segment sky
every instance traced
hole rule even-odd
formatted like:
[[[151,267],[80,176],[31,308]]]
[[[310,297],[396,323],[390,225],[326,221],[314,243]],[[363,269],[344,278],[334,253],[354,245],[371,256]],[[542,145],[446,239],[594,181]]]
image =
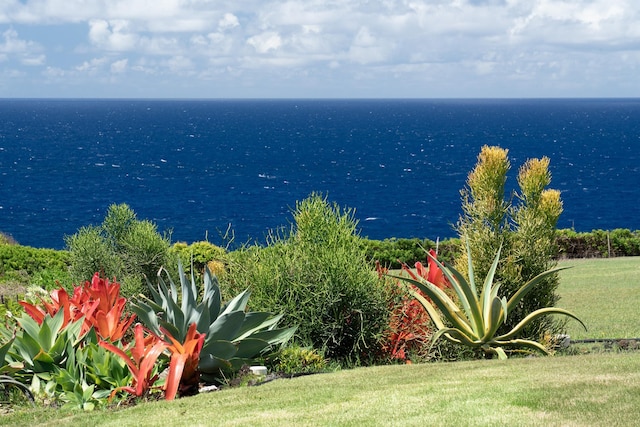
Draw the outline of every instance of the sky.
[[[69,98],[508,98],[547,97],[640,97],[640,1],[636,0],[0,0],[0,98],[42,97]]]

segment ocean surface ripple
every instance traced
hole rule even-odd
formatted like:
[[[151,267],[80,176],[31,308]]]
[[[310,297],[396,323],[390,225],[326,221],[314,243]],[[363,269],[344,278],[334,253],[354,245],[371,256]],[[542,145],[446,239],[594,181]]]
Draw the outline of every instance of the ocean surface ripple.
[[[355,209],[362,235],[377,239],[396,237],[445,238],[455,236],[454,226],[460,213],[460,192],[483,144],[508,147],[512,167],[508,191],[513,191],[518,167],[528,158],[547,156],[551,159],[552,187],[561,190],[565,209],[558,226],[582,231],[619,228],[640,229],[640,99],[563,99],[515,100],[19,100],[0,100],[0,231],[12,235],[19,243],[37,247],[64,248],[64,238],[83,226],[100,224],[111,203],[128,203],[140,218],[155,221],[160,231],[172,230],[172,240],[191,242],[207,238],[215,244],[230,224],[239,243],[251,240],[262,241],[269,230],[291,224],[291,208],[314,191],[326,193],[330,201]]]

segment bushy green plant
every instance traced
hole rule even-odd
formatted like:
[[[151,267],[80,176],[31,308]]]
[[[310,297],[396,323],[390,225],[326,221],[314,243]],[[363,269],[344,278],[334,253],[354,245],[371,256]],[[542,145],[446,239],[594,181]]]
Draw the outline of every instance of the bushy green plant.
[[[315,349],[307,347],[302,347],[298,345],[292,345],[281,349],[269,357],[269,364],[274,371],[289,375],[302,374],[317,373],[325,371],[328,365],[326,358]]]
[[[105,277],[116,278],[122,285],[122,294],[127,297],[146,291],[145,276],[154,277],[161,266],[170,262],[169,250],[170,244],[168,236],[159,233],[155,224],[147,220],[139,220],[127,204],[114,205],[110,206],[102,225],[82,227],[76,234],[66,237],[66,243],[70,254],[71,264],[71,278],[77,283],[81,283],[91,278],[95,272],[102,272]]]
[[[439,287],[422,277],[394,276],[417,287],[425,296],[418,292],[411,291],[413,295],[426,309],[438,331],[434,335],[433,340],[443,337],[452,342],[479,349],[488,355],[496,355],[501,359],[506,359],[505,347],[537,351],[547,355],[550,351],[537,341],[517,338],[529,324],[538,318],[552,314],[561,314],[575,319],[583,325],[582,321],[573,314],[563,309],[552,307],[543,307],[529,313],[505,333],[499,333],[499,328],[505,324],[508,316],[536,287],[544,284],[544,279],[554,274],[562,268],[545,271],[524,284],[508,298],[498,296],[502,284],[493,282],[500,259],[500,247],[497,252],[480,291],[476,284],[470,249],[467,246],[468,266],[467,279],[453,267],[447,268],[431,255],[429,255],[440,268],[455,291],[457,298],[456,302]]]
[[[283,323],[287,325],[300,325],[295,337],[298,344],[318,349],[329,358],[348,363],[366,363],[378,352],[381,338],[388,325],[388,290],[377,278],[357,231],[357,223],[351,209],[344,209],[327,201],[326,197],[315,193],[297,204],[292,214],[295,222],[290,233],[272,234],[266,248],[254,246],[232,252],[228,272],[223,283],[227,293],[234,293],[246,288],[252,289],[252,309],[284,313]]]
[[[56,286],[55,282],[59,281],[68,287],[70,283],[69,269],[70,261],[68,252],[49,249],[34,248],[15,244],[0,244],[0,280],[4,286],[1,293],[5,295],[13,295],[23,293],[24,288],[35,284],[49,288]]]
[[[468,177],[466,187],[461,191],[463,214],[458,222],[457,229],[464,243],[469,248],[470,254],[464,253],[458,257],[455,264],[459,271],[465,271],[467,256],[471,255],[476,279],[487,276],[493,261],[492,256],[501,248],[502,259],[495,276],[507,294],[514,293],[524,283],[556,265],[557,247],[555,235],[557,221],[562,211],[562,204],[559,191],[546,188],[551,180],[548,158],[530,159],[520,168],[517,179],[519,190],[513,198],[505,198],[505,186],[510,165],[507,149],[484,146],[479,154],[477,164]],[[559,298],[557,293],[558,279],[556,273],[546,276],[541,284],[531,291],[527,299],[521,301],[517,307],[512,307],[502,332],[513,329],[527,314],[541,308],[554,306]],[[536,340],[546,332],[558,333],[562,327],[561,322],[549,316],[542,316],[527,324],[522,336]]]
[[[435,248],[435,243],[427,239],[422,240],[416,238],[412,239],[394,238],[389,239],[377,240],[362,239],[365,246],[367,258],[377,261],[384,266],[393,269],[400,269],[403,263],[411,265],[419,261],[424,261],[424,250]]]
[[[634,256],[640,256],[640,230],[632,231],[628,229],[615,229],[610,231],[602,230],[593,230],[590,232],[577,232],[571,229],[561,229],[557,233],[558,255],[562,258],[580,258]]]
[[[227,251],[223,248],[206,241],[199,241],[188,245],[185,243],[176,243],[170,247],[170,253],[173,258],[178,258],[184,267],[185,274],[191,274],[191,265],[193,265],[196,277],[201,280],[203,278],[205,267],[208,267],[213,274],[217,276],[224,274],[224,267]],[[171,271],[172,276],[177,277],[177,272]]]

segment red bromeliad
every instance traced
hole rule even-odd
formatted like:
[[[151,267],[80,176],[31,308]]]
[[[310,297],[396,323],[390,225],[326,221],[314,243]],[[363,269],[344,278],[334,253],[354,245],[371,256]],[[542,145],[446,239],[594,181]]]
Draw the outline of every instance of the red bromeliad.
[[[416,274],[404,263],[402,265],[402,269],[414,279],[417,280],[418,276],[432,283],[441,289],[449,288],[450,286],[442,270],[438,266],[434,260],[438,256],[432,248],[428,253],[432,256],[428,258],[428,269],[420,262],[415,263]]]
[[[51,299],[50,303],[41,298],[42,306],[31,304],[24,301],[19,301],[25,310],[38,324],[42,324],[45,315],[48,314],[53,317],[59,310],[64,310],[64,320],[63,327],[69,323],[78,320],[84,316],[84,321],[81,331],[82,336],[93,326],[97,334],[103,339],[114,341],[119,341],[135,319],[135,315],[122,318],[126,301],[124,297],[119,297],[120,284],[116,282],[110,283],[108,279],[100,278],[99,274],[95,273],[91,282],[85,282],[84,286],[76,286],[71,298],[63,287],[53,290],[50,294]]]
[[[139,322],[134,328],[134,341],[124,348],[124,350],[109,342],[104,341],[100,341],[99,345],[119,356],[125,361],[133,377],[133,384],[130,386],[120,387],[114,390],[111,394],[112,398],[119,391],[125,391],[137,397],[142,397],[146,396],[159,376],[154,370],[157,359],[168,346],[166,342],[154,334],[148,332],[145,338],[145,330]]]
[[[99,301],[91,301],[82,295],[81,288],[77,287],[74,292],[74,296],[70,298],[65,289],[61,288],[51,291],[50,296],[52,302],[48,302],[41,298],[41,302],[42,306],[33,304],[23,301],[19,302],[25,310],[26,313],[41,325],[46,314],[52,317],[61,310],[64,312],[63,328],[67,326],[69,323],[74,322],[80,319],[84,316],[85,320],[82,327],[80,335],[84,335],[91,327],[91,322],[89,321],[98,305]]]
[[[119,296],[120,284],[116,282],[110,283],[108,279],[103,279],[96,273],[93,277],[91,284],[85,283],[85,290],[91,297],[99,302],[97,308],[93,317],[89,319],[90,323],[94,326],[98,335],[103,339],[113,341],[117,341],[121,339],[135,319],[135,314],[122,318],[126,302],[126,298]]]
[[[180,343],[166,331],[162,327],[162,331],[172,344],[168,346],[171,356],[168,375],[165,385],[165,399],[170,400],[174,399],[178,392],[181,396],[197,394],[198,390],[200,375],[198,368],[200,353],[204,344],[205,335],[196,331],[196,323],[191,323],[188,330],[184,343]]]
[[[406,363],[410,363],[407,353],[409,349],[418,349],[425,346],[431,337],[431,319],[420,303],[414,298],[409,297],[402,293],[402,302],[398,305],[394,305],[391,315],[390,326],[391,333],[388,338],[388,342],[385,347],[390,354],[392,358],[406,361]],[[402,265],[402,270],[416,280],[420,277],[425,279],[442,289],[450,287],[442,271],[430,257],[426,269],[420,261],[415,263],[415,272],[404,263]],[[378,275],[387,274],[377,262]],[[435,257],[436,252],[430,249],[429,254]]]

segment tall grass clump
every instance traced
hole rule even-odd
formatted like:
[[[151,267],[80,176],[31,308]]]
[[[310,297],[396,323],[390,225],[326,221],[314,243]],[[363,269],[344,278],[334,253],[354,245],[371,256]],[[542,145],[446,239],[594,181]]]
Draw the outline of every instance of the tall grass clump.
[[[71,277],[74,283],[83,283],[91,278],[95,272],[101,272],[105,277],[117,279],[122,284],[121,292],[126,298],[139,293],[146,293],[147,289],[145,275],[150,278],[155,277],[160,267],[173,262],[169,255],[170,241],[168,237],[159,233],[155,224],[147,220],[138,220],[134,211],[126,204],[113,204],[109,208],[103,223],[98,226],[84,226],[76,233],[65,238],[70,255],[71,269]]]
[[[518,189],[509,199],[504,196],[507,174],[511,167],[508,157],[508,150],[497,147],[484,146],[481,150],[475,167],[468,176],[466,187],[461,191],[463,212],[457,225],[457,229],[463,241],[468,242],[476,281],[486,277],[498,248],[502,246],[502,253],[495,280],[501,282],[504,295],[509,297],[524,284],[539,274],[556,266],[557,247],[556,236],[556,224],[563,209],[559,191],[547,188],[551,181],[548,158],[528,159],[520,169],[517,177]],[[544,307],[554,307],[558,301],[558,275],[554,274],[545,279],[511,312],[501,330],[511,329],[529,313]],[[561,330],[562,324],[550,317],[542,317],[531,323],[522,333],[524,337],[535,340],[546,332],[555,333]],[[455,264],[459,271],[466,271],[467,251],[457,258]]]
[[[353,211],[328,202],[322,195],[314,193],[297,205],[293,211],[294,223],[290,231],[271,234],[266,247],[251,246],[233,252],[226,277],[222,282],[228,297],[248,287],[251,291],[251,310],[285,313],[281,324],[298,327],[295,338],[298,344],[317,348],[327,357],[348,364],[367,363],[378,351],[380,339],[388,323],[387,292],[367,260],[366,252],[358,233]]]

